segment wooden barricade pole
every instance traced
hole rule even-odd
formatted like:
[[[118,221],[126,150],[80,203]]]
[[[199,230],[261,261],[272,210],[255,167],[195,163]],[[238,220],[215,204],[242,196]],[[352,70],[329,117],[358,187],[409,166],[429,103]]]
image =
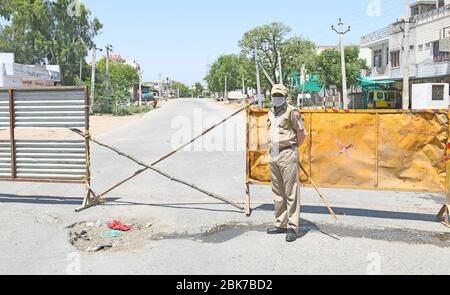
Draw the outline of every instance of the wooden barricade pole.
[[[8,93],[9,97],[9,114],[10,136],[10,148],[11,176],[11,180],[13,180],[14,181],[17,177],[16,153],[15,131],[15,108],[14,95],[14,91],[13,89],[9,89]]]
[[[93,142],[100,146],[104,147],[113,151],[119,155],[128,159],[143,167],[155,172],[166,178],[179,183],[190,187],[212,198],[219,200],[232,206],[242,211],[244,211],[243,207],[236,203],[216,194],[209,192],[193,184],[187,183],[187,182],[172,176],[166,173],[161,170],[154,167],[139,160],[134,157],[123,152],[114,147],[101,142],[95,139],[90,136],[87,136],[88,140]],[[81,131],[74,129],[70,129],[74,132],[82,136],[83,135]]]
[[[246,112],[246,181],[245,185],[246,197],[245,201],[246,207],[246,212],[245,212],[247,217],[250,217],[252,212],[251,203],[250,182],[250,129],[250,115],[251,109],[248,105]]]
[[[90,141],[88,136],[85,136],[86,158],[85,160],[86,162],[85,182],[86,192],[83,202],[82,207],[76,210],[77,212],[89,207],[93,206],[99,203],[99,200],[97,200],[95,192],[91,188],[91,154]],[[85,104],[84,102],[85,122],[85,135],[89,135],[90,127],[90,101],[88,93],[87,86],[84,91],[84,98]]]
[[[217,127],[223,124],[230,119],[234,117],[243,111],[249,109],[247,108],[255,103],[253,102],[246,105],[233,113],[229,116],[205,130],[200,134],[181,146],[160,158],[147,167],[145,165],[144,168],[137,171],[130,176],[115,184],[98,195],[90,188],[90,192],[95,196],[91,203],[77,210],[79,212],[90,207],[92,207],[99,204],[104,203],[103,197],[120,186],[126,183],[145,172],[152,169],[149,167],[153,167],[177,153],[182,150],[213,130]],[[84,137],[89,137],[89,133],[88,135]],[[76,133],[79,133],[74,130]]]
[[[450,228],[450,217],[449,219],[450,211],[450,106],[449,104],[448,115],[449,123],[448,127],[449,131],[449,136],[447,141],[446,154],[445,163],[446,161],[446,173],[445,194],[445,204],[439,212],[437,216],[441,223],[446,226]]]

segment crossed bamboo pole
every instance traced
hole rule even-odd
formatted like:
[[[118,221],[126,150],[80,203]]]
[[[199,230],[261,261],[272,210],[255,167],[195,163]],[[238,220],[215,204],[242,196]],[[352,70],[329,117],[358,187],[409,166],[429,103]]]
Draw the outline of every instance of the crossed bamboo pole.
[[[186,147],[190,145],[205,135],[232,118],[245,110],[249,107],[255,103],[253,102],[246,105],[229,116],[216,124],[205,130],[199,135],[195,137],[190,141],[169,153],[163,156],[159,159],[150,165],[148,166],[153,167],[170,157],[182,150]],[[132,175],[106,190],[102,193],[98,195],[98,198],[101,198],[115,189],[120,186],[141,174],[149,170],[149,167],[146,167],[136,172]]]
[[[310,182],[313,186],[327,208],[332,217],[336,220],[337,220],[336,214],[335,213],[329,204],[327,199],[326,198],[321,192],[315,183],[304,168],[302,164],[300,162],[299,165],[302,170],[309,180]]]
[[[183,184],[201,192],[211,197],[232,205],[242,211],[244,211],[243,207],[218,195],[209,192],[194,185],[173,177],[162,171],[153,167],[155,166],[193,143],[214,129],[240,113],[255,103],[253,102],[246,105],[218,123],[205,130],[199,135],[195,137],[190,141],[160,158],[152,164],[148,165],[129,155],[128,155],[109,145],[102,143],[88,135],[77,129],[71,129],[71,131],[81,136],[86,137],[91,141],[99,145],[114,151],[118,154],[131,160],[144,168],[137,171],[130,176],[111,187],[98,195],[89,187],[89,191],[94,195],[96,201],[92,205],[102,202],[102,198],[107,194],[141,174],[149,170],[151,170],[173,181]]]

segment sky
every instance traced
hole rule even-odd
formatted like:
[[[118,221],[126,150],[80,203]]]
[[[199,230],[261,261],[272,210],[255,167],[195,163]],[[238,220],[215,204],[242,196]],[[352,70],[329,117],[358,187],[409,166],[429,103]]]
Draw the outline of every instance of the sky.
[[[303,36],[313,41],[318,45],[338,45],[338,35],[329,28],[342,17],[346,26],[350,25],[352,29],[345,37],[346,44],[359,44],[361,36],[383,28],[403,15],[403,0],[325,0],[319,1],[289,0],[139,0],[80,0],[104,26],[95,40],[98,47],[103,47],[108,43],[114,46],[114,52],[125,58],[136,60],[142,67],[144,81],[152,81],[161,77],[180,81],[190,86],[197,81],[203,81],[208,65],[212,63],[222,54],[239,53],[238,42],[245,32],[257,26],[274,22],[283,22],[292,28],[291,36]]]

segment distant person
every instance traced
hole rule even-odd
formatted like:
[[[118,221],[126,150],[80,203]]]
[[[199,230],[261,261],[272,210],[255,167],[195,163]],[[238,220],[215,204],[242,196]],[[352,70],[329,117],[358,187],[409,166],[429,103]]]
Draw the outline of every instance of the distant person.
[[[300,226],[300,203],[299,180],[299,147],[307,137],[300,112],[288,105],[287,101],[288,93],[286,87],[280,84],[276,84],[271,91],[271,98],[274,107],[269,111],[269,126],[270,166],[273,196],[275,205],[275,215],[276,221],[274,227],[268,230],[267,234],[287,234],[286,239],[287,242],[293,242],[297,240]]]

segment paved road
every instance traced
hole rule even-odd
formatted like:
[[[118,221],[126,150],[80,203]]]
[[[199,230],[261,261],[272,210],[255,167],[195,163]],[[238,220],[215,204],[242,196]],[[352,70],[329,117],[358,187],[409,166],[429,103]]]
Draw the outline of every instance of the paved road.
[[[435,221],[435,215],[444,201],[439,195],[389,192],[374,192],[343,190],[323,190],[339,214],[339,222],[335,223],[326,213],[313,190],[303,189],[302,238],[295,244],[285,244],[283,236],[268,236],[263,232],[272,219],[270,187],[252,187],[255,211],[251,218],[247,218],[229,206],[209,198],[196,191],[148,172],[110,194],[111,203],[77,214],[73,211],[81,204],[82,187],[69,185],[0,183],[0,220],[2,227],[0,242],[0,274],[65,274],[80,271],[84,274],[353,274],[450,274],[450,231]],[[174,101],[134,122],[98,136],[101,140],[120,148],[145,161],[152,162],[183,140],[188,139],[206,127],[232,113],[234,109],[203,100],[182,99]],[[178,177],[239,202],[243,202],[245,166],[244,139],[244,114],[232,120],[226,127],[209,135],[192,150],[185,151],[161,163],[158,167]],[[152,223],[152,238],[145,243],[125,250],[100,252],[95,254],[80,252],[69,243],[67,226],[80,221],[106,221],[111,219],[136,220]],[[137,166],[100,147],[93,147],[93,187],[99,191],[134,172]],[[201,234],[213,230],[212,235]]]

